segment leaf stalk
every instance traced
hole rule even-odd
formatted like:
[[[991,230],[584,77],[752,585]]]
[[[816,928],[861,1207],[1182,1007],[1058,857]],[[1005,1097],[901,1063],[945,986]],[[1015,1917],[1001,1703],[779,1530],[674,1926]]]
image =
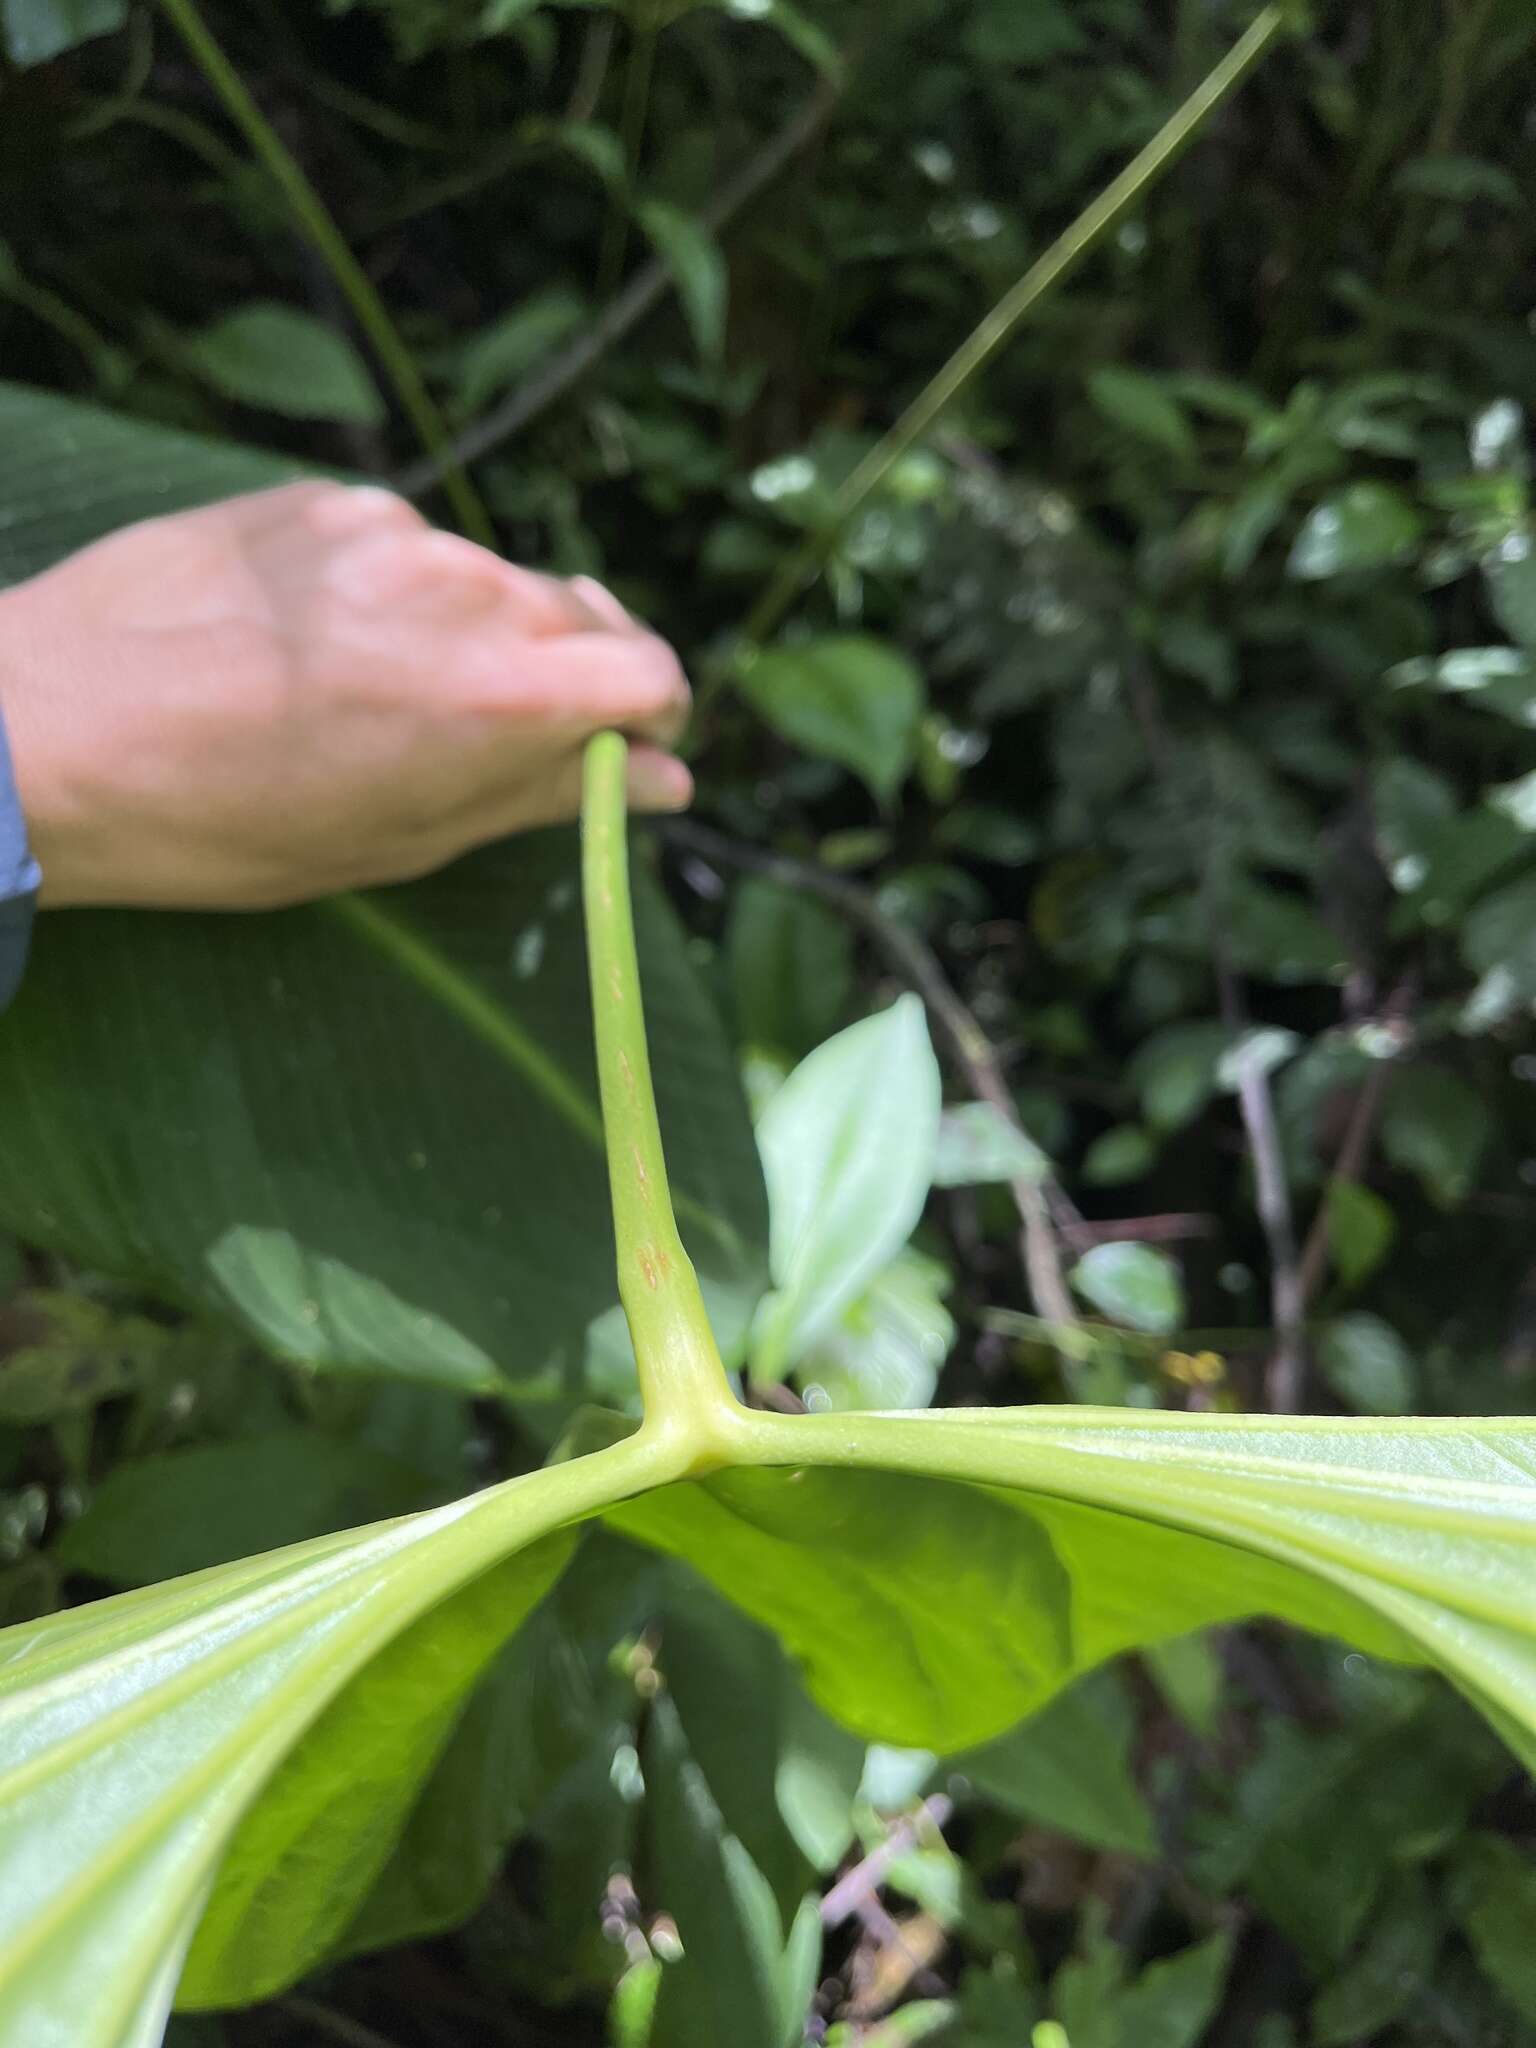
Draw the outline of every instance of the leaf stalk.
[[[582,879],[599,1080],[616,1241],[619,1290],[635,1349],[646,1429],[696,1443],[701,1471],[730,1460],[726,1446],[748,1418],[732,1392],[713,1336],[697,1277],[679,1234],[671,1199],[648,1053],[630,896],[626,826],[626,741],[617,732],[604,732],[589,741],[585,757],[582,814]]]

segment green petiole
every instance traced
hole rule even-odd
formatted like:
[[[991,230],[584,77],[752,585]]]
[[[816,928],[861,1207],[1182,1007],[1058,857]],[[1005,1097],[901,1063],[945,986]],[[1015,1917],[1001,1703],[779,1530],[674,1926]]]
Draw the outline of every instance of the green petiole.
[[[697,1439],[701,1468],[722,1462],[724,1436],[745,1419],[726,1378],[696,1276],[676,1224],[659,1127],[645,1029],[628,875],[625,781],[627,744],[618,733],[604,732],[590,740],[585,756],[582,813],[582,881],[602,1112],[614,1220],[620,1296],[634,1343],[647,1430]]]

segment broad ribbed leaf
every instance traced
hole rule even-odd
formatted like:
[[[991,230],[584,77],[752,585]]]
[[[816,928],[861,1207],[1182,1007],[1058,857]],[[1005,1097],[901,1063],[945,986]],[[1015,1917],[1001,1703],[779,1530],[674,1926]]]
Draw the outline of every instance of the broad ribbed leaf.
[[[1281,1615],[1388,1655],[1413,1655],[1410,1645],[1347,1591],[1315,1583],[1270,1558],[1186,1532],[1172,1487],[1165,1514],[1132,1522],[1087,1503],[1118,1476],[1123,1450],[1083,1477],[1081,1499],[1050,1498],[1055,1470],[1082,1460],[1058,1448],[1068,1432],[998,1410],[966,1428],[943,1411],[906,1419],[882,1415],[800,1417],[782,1437],[785,1454],[805,1461],[790,1477],[772,1470],[736,1470],[624,1503],[610,1518],[626,1534],[682,1558],[784,1641],[803,1664],[809,1691],[827,1711],[866,1738],[946,1754],[990,1740],[1042,1705],[1077,1675],[1122,1650],[1260,1612]],[[969,1463],[986,1485],[956,1485],[935,1473]],[[907,1470],[861,1469],[887,1462]]]
[[[25,988],[0,1025],[0,1094],[7,1118],[0,1160],[0,1225],[174,1299],[237,1317],[271,1350],[318,1365],[392,1371],[464,1389],[491,1388],[567,1362],[615,1294],[573,838],[559,830],[513,839],[412,887],[257,917],[70,911],[40,917]],[[661,1109],[682,1226],[726,1348],[738,1341],[761,1286],[766,1219],[755,1147],[727,1046],[665,903],[641,874],[636,905]],[[268,457],[172,434],[13,387],[0,387],[8,520],[0,529],[0,581],[16,579],[128,519],[279,481],[292,471]]]
[[[550,1469],[449,1507],[178,1580],[0,1633],[0,2039],[34,2048],[124,2048],[157,2038],[193,1924],[203,1917],[183,1994],[194,2004],[239,2002],[303,1973],[356,1912],[448,1734],[466,1688],[556,1577],[570,1549],[559,1528],[639,1482],[629,1446],[607,1457]]]
[[[1173,1634],[1179,1610],[1186,1628],[1246,1613],[1265,1613],[1442,1669],[1480,1709],[1528,1765],[1536,1765],[1536,1421],[1526,1418],[1397,1421],[1260,1419],[1037,1409],[945,1413],[920,1417],[810,1417],[764,1424],[797,1464],[876,1465],[966,1479],[968,1502],[994,1502],[1008,1488],[1015,1510],[1048,1534],[1067,1583],[1068,1663],[1092,1664],[1117,1650]],[[812,1692],[846,1696],[863,1717],[874,1713],[874,1695],[824,1640],[816,1640]],[[951,1563],[951,1609],[973,1610],[993,1552],[957,1548]],[[936,1547],[962,1516],[954,1490],[941,1487],[914,1542]],[[812,1492],[826,1474],[806,1470],[797,1480],[804,1526],[829,1539]],[[618,1511],[633,1523],[669,1497],[658,1496]],[[754,1612],[785,1595],[772,1587],[749,1589]],[[713,1486],[761,1483],[759,1474],[733,1474]],[[986,1705],[972,1693],[968,1711],[979,1719]],[[694,1560],[709,1575],[719,1567],[708,1557]],[[954,1683],[950,1669],[929,1676]]]
[[[634,1440],[439,1511],[221,1570],[0,1634],[0,2035],[43,2048],[123,2048],[150,2040],[215,1865],[240,1826],[194,1950],[187,1997],[208,2002],[250,1996],[310,1967],[376,1869],[448,1730],[453,1702],[559,1566],[559,1544],[541,1545],[497,1583],[478,1577],[499,1558],[591,1513],[690,1563],[801,1659],[813,1696],[860,1734],[948,1753],[994,1735],[1114,1652],[1243,1615],[1266,1614],[1349,1639],[1373,1654],[1439,1664],[1528,1761],[1536,1761],[1536,1431],[1532,1421],[1319,1422],[1040,1409],[908,1416],[742,1417],[732,1432],[740,1468],[644,1492],[690,1460],[686,1448]]]

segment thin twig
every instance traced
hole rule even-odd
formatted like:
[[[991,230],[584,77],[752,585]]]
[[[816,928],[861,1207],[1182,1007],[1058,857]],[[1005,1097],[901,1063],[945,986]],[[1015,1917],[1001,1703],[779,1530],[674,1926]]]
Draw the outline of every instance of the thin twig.
[[[673,288],[674,274],[665,262],[656,257],[641,267],[576,344],[535,371],[490,412],[461,431],[444,449],[400,471],[395,487],[408,497],[417,497],[437,484],[449,465],[474,463],[526,428],[622,340]],[[825,79],[796,112],[701,213],[701,225],[718,235],[812,140],[828,119],[841,91],[837,83]]]
[[[1268,1074],[1259,1064],[1237,1055],[1238,1100],[1254,1174],[1255,1204],[1269,1252],[1271,1311],[1276,1343],[1265,1377],[1266,1408],[1274,1414],[1299,1413],[1305,1382],[1305,1298],[1302,1291],[1291,1202]],[[1243,1029],[1246,1020],[1234,977],[1217,952],[1216,971],[1224,1020],[1233,1032]]]
[[[1305,1243],[1300,1266],[1300,1282],[1304,1306],[1310,1302],[1321,1282],[1331,1246],[1328,1195],[1337,1184],[1362,1180],[1376,1124],[1393,1069],[1393,1062],[1381,1060],[1372,1069],[1356,1098],[1347,1127]],[[1413,1012],[1419,991],[1419,976],[1411,973],[1392,990],[1373,1021],[1392,1031],[1400,1058],[1411,1042]]]
[[[1360,1181],[1388,1078],[1388,1063],[1380,1062],[1372,1069],[1356,1098],[1347,1129],[1305,1242],[1300,1262],[1298,1281],[1303,1306],[1310,1302],[1320,1283],[1328,1261],[1331,1239],[1328,1194],[1337,1183]]]
[[[802,590],[815,578],[856,510],[1012,336],[1024,319],[1096,249],[1200,132],[1208,118],[1239,85],[1285,26],[1282,7],[1268,4],[1216,66],[1129,163],[1051,245],[982,320],[837,490],[827,520],[774,572],[751,609],[733,652],[736,659],[748,655],[766,641]]]
[[[1074,1251],[1083,1251],[1097,1244],[1127,1241],[1166,1243],[1215,1236],[1217,1229],[1216,1219],[1211,1215],[1193,1212],[1171,1212],[1130,1218],[1057,1220],[1058,1233]]]
[[[896,971],[921,995],[940,1028],[973,1094],[993,1107],[1012,1130],[1021,1131],[1017,1111],[990,1041],[967,1005],[951,985],[932,949],[914,932],[886,914],[869,891],[810,862],[740,842],[692,821],[674,820],[665,828],[667,838],[680,848],[818,896],[862,927],[880,948]],[[1063,1271],[1045,1184],[1022,1176],[1008,1183],[1022,1224],[1021,1255],[1030,1295],[1040,1318],[1060,1332],[1076,1329],[1079,1322]]]
[[[832,1929],[863,1909],[879,1890],[890,1867],[915,1844],[927,1826],[941,1833],[953,1814],[953,1803],[945,1794],[933,1794],[923,1801],[915,1813],[897,1821],[882,1841],[824,1895],[820,1910],[822,1925]]]
[[[278,2001],[282,2009],[316,2030],[326,2034],[346,2048],[396,2048],[396,2044],[375,2030],[324,2004],[299,1995],[288,1995]]]

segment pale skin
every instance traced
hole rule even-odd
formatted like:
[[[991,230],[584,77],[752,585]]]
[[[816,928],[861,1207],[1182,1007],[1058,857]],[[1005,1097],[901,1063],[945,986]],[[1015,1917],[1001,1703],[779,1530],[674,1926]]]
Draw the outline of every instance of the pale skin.
[[[313,481],[131,526],[0,596],[0,699],[31,844],[44,873],[42,904],[251,910],[424,875],[481,843],[577,814],[583,742],[610,726],[630,736],[629,798],[637,811],[681,810],[692,795],[689,772],[670,751],[687,719],[689,692],[675,654],[594,581],[557,579],[513,566],[474,544],[431,529],[405,501],[382,489]]]

